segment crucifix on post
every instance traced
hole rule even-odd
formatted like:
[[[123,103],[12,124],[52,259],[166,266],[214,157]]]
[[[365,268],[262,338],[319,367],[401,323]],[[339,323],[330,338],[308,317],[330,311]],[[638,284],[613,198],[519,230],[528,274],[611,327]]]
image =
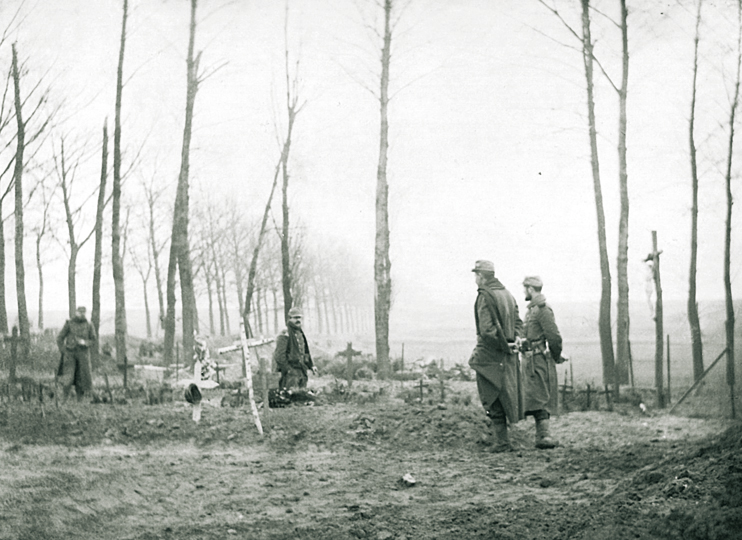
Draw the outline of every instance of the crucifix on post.
[[[352,384],[354,374],[352,359],[355,355],[356,356],[363,354],[359,351],[353,350],[352,346],[352,342],[348,342],[345,350],[337,353],[338,356],[343,356],[347,359],[346,368],[346,377],[348,381],[348,389],[349,391]]]
[[[663,251],[658,251],[657,242],[657,232],[652,230],[652,252],[646,256],[645,262],[651,264],[653,275],[656,295],[655,312],[656,341],[655,362],[655,383],[657,395],[657,404],[660,409],[665,407],[663,364],[663,349],[664,341],[663,318],[662,290],[660,276],[660,255]]]

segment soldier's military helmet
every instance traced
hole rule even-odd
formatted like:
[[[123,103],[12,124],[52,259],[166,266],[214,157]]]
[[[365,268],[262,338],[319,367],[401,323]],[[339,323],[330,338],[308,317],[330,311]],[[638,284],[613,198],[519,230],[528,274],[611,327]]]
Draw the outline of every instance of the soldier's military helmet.
[[[197,404],[201,402],[202,396],[200,390],[196,384],[192,383],[188,385],[185,391],[185,397],[186,401],[192,404]]]
[[[542,279],[538,276],[527,276],[523,282],[523,286],[526,287],[530,286],[535,288],[539,288],[543,287],[543,283]]]

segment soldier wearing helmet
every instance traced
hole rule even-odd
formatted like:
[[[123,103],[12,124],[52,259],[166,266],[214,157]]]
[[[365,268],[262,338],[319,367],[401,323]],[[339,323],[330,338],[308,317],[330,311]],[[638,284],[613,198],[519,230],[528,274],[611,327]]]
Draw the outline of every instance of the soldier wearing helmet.
[[[526,416],[530,415],[534,417],[536,424],[536,447],[542,449],[554,448],[557,443],[550,438],[550,414],[556,412],[557,400],[557,376],[555,364],[565,361],[561,356],[562,348],[562,338],[556,324],[553,311],[542,292],[543,282],[539,276],[529,276],[524,279],[523,284],[526,302],[529,302],[524,324],[526,338],[522,346],[524,351],[523,374],[525,402],[524,409]]]
[[[316,375],[317,371],[313,363],[306,337],[302,329],[302,310],[297,307],[292,307],[288,313],[287,327],[276,337],[276,347],[273,358],[281,375],[278,388],[303,388],[307,386],[309,369]]]

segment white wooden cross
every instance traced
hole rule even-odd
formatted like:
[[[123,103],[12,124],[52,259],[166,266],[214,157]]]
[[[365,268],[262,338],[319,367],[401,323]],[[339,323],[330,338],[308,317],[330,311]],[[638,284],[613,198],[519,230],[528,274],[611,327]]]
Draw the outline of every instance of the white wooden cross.
[[[244,368],[245,377],[244,381],[248,392],[248,396],[255,424],[261,436],[263,434],[263,429],[254,398],[254,394],[250,361],[249,347],[256,347],[270,343],[275,339],[266,339],[248,342],[243,322],[241,320],[240,327],[240,341],[230,346],[220,348],[216,350],[220,354],[241,350]],[[265,407],[269,406],[266,402]]]

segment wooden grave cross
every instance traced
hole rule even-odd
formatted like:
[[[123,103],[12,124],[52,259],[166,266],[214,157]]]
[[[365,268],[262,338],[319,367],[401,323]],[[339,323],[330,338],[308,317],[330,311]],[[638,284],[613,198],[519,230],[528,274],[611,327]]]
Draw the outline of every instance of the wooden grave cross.
[[[269,343],[274,339],[265,339],[258,342],[248,343],[247,337],[245,331],[244,322],[240,321],[240,341],[230,346],[221,348],[216,351],[220,354],[241,350],[243,363],[243,373],[245,373],[245,383],[248,393],[248,398],[255,424],[260,435],[263,436],[263,430],[254,397],[253,383],[252,378],[252,370],[250,364],[250,358],[249,347],[255,347]]]
[[[350,390],[354,376],[354,372],[352,362],[352,357],[363,354],[359,351],[353,350],[352,346],[352,342],[348,342],[345,350],[337,353],[338,356],[343,356],[347,359],[346,370],[346,377],[348,381],[348,390]]]

